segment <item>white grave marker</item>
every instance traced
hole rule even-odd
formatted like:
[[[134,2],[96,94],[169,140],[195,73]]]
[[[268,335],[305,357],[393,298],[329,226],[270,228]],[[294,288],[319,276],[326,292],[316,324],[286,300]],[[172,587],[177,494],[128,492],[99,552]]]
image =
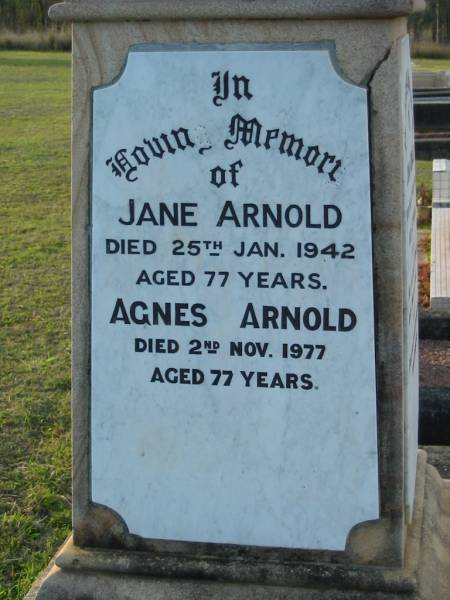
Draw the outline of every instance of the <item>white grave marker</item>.
[[[367,90],[344,79],[336,70],[327,46],[181,48],[138,46],[130,51],[126,67],[117,81],[93,93],[92,224],[92,355],[91,452],[92,500],[118,511],[134,534],[150,538],[320,549],[343,549],[350,529],[357,523],[379,517],[368,120]]]

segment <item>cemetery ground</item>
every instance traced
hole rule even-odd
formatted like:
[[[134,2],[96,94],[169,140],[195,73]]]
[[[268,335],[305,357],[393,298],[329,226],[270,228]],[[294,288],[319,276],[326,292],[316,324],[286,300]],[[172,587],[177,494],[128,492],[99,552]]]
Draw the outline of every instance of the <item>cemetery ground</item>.
[[[70,54],[54,53],[0,52],[0,171],[1,189],[0,218],[2,229],[0,240],[0,316],[0,600],[20,600],[51,555],[69,532],[70,522],[70,244],[70,206],[69,199],[70,163]]]
[[[2,195],[0,205],[1,236],[0,267],[0,572],[0,600],[20,600],[70,530],[70,182],[70,53],[0,52],[0,177]],[[428,191],[431,187],[431,162],[418,162],[418,180]]]
[[[450,71],[450,58],[445,59],[427,58],[413,58],[413,66],[414,70],[423,71]]]

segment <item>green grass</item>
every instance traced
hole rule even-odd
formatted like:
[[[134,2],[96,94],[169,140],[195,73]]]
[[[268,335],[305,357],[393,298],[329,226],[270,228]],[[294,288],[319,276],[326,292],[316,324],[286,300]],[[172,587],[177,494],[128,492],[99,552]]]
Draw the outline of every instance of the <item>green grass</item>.
[[[431,192],[432,188],[432,161],[428,161],[418,160],[416,163],[416,175],[417,187],[419,190],[420,184],[424,185],[427,191]]]
[[[414,70],[419,71],[431,71],[435,72],[442,71],[450,71],[450,58],[443,59],[431,58],[413,58],[413,66]]]
[[[70,523],[70,285],[69,246],[70,224],[69,185],[70,175],[70,55],[65,53],[0,52],[0,176],[1,184],[0,221],[1,225],[0,246],[0,593],[0,600],[20,600],[69,531]]]

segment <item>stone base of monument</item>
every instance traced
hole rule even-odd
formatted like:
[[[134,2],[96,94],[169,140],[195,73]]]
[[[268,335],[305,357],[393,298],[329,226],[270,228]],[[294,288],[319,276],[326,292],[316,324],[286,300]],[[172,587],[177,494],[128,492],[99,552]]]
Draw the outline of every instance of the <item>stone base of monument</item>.
[[[266,561],[256,562],[222,560],[205,556],[200,559],[181,555],[164,555],[124,550],[82,549],[75,547],[70,538],[56,556],[50,569],[35,585],[24,600],[161,600],[210,599],[245,600],[249,598],[285,600],[357,600],[361,599],[386,600],[402,599],[443,600],[450,598],[450,480],[443,480],[433,466],[427,464],[426,453],[419,451],[415,513],[408,531],[404,568],[383,567],[371,564],[365,565],[307,562]]]

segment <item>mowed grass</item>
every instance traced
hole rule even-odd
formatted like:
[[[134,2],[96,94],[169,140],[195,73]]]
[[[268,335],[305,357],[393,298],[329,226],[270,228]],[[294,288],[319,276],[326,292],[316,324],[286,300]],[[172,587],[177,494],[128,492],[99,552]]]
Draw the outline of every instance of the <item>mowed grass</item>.
[[[70,171],[70,55],[62,53],[0,52],[0,224],[0,512],[0,600],[21,600],[35,578],[67,535],[70,528],[70,257],[70,212],[69,193]]]
[[[431,71],[435,72],[442,71],[450,71],[450,58],[443,59],[429,58],[413,58],[413,69],[419,71]]]

